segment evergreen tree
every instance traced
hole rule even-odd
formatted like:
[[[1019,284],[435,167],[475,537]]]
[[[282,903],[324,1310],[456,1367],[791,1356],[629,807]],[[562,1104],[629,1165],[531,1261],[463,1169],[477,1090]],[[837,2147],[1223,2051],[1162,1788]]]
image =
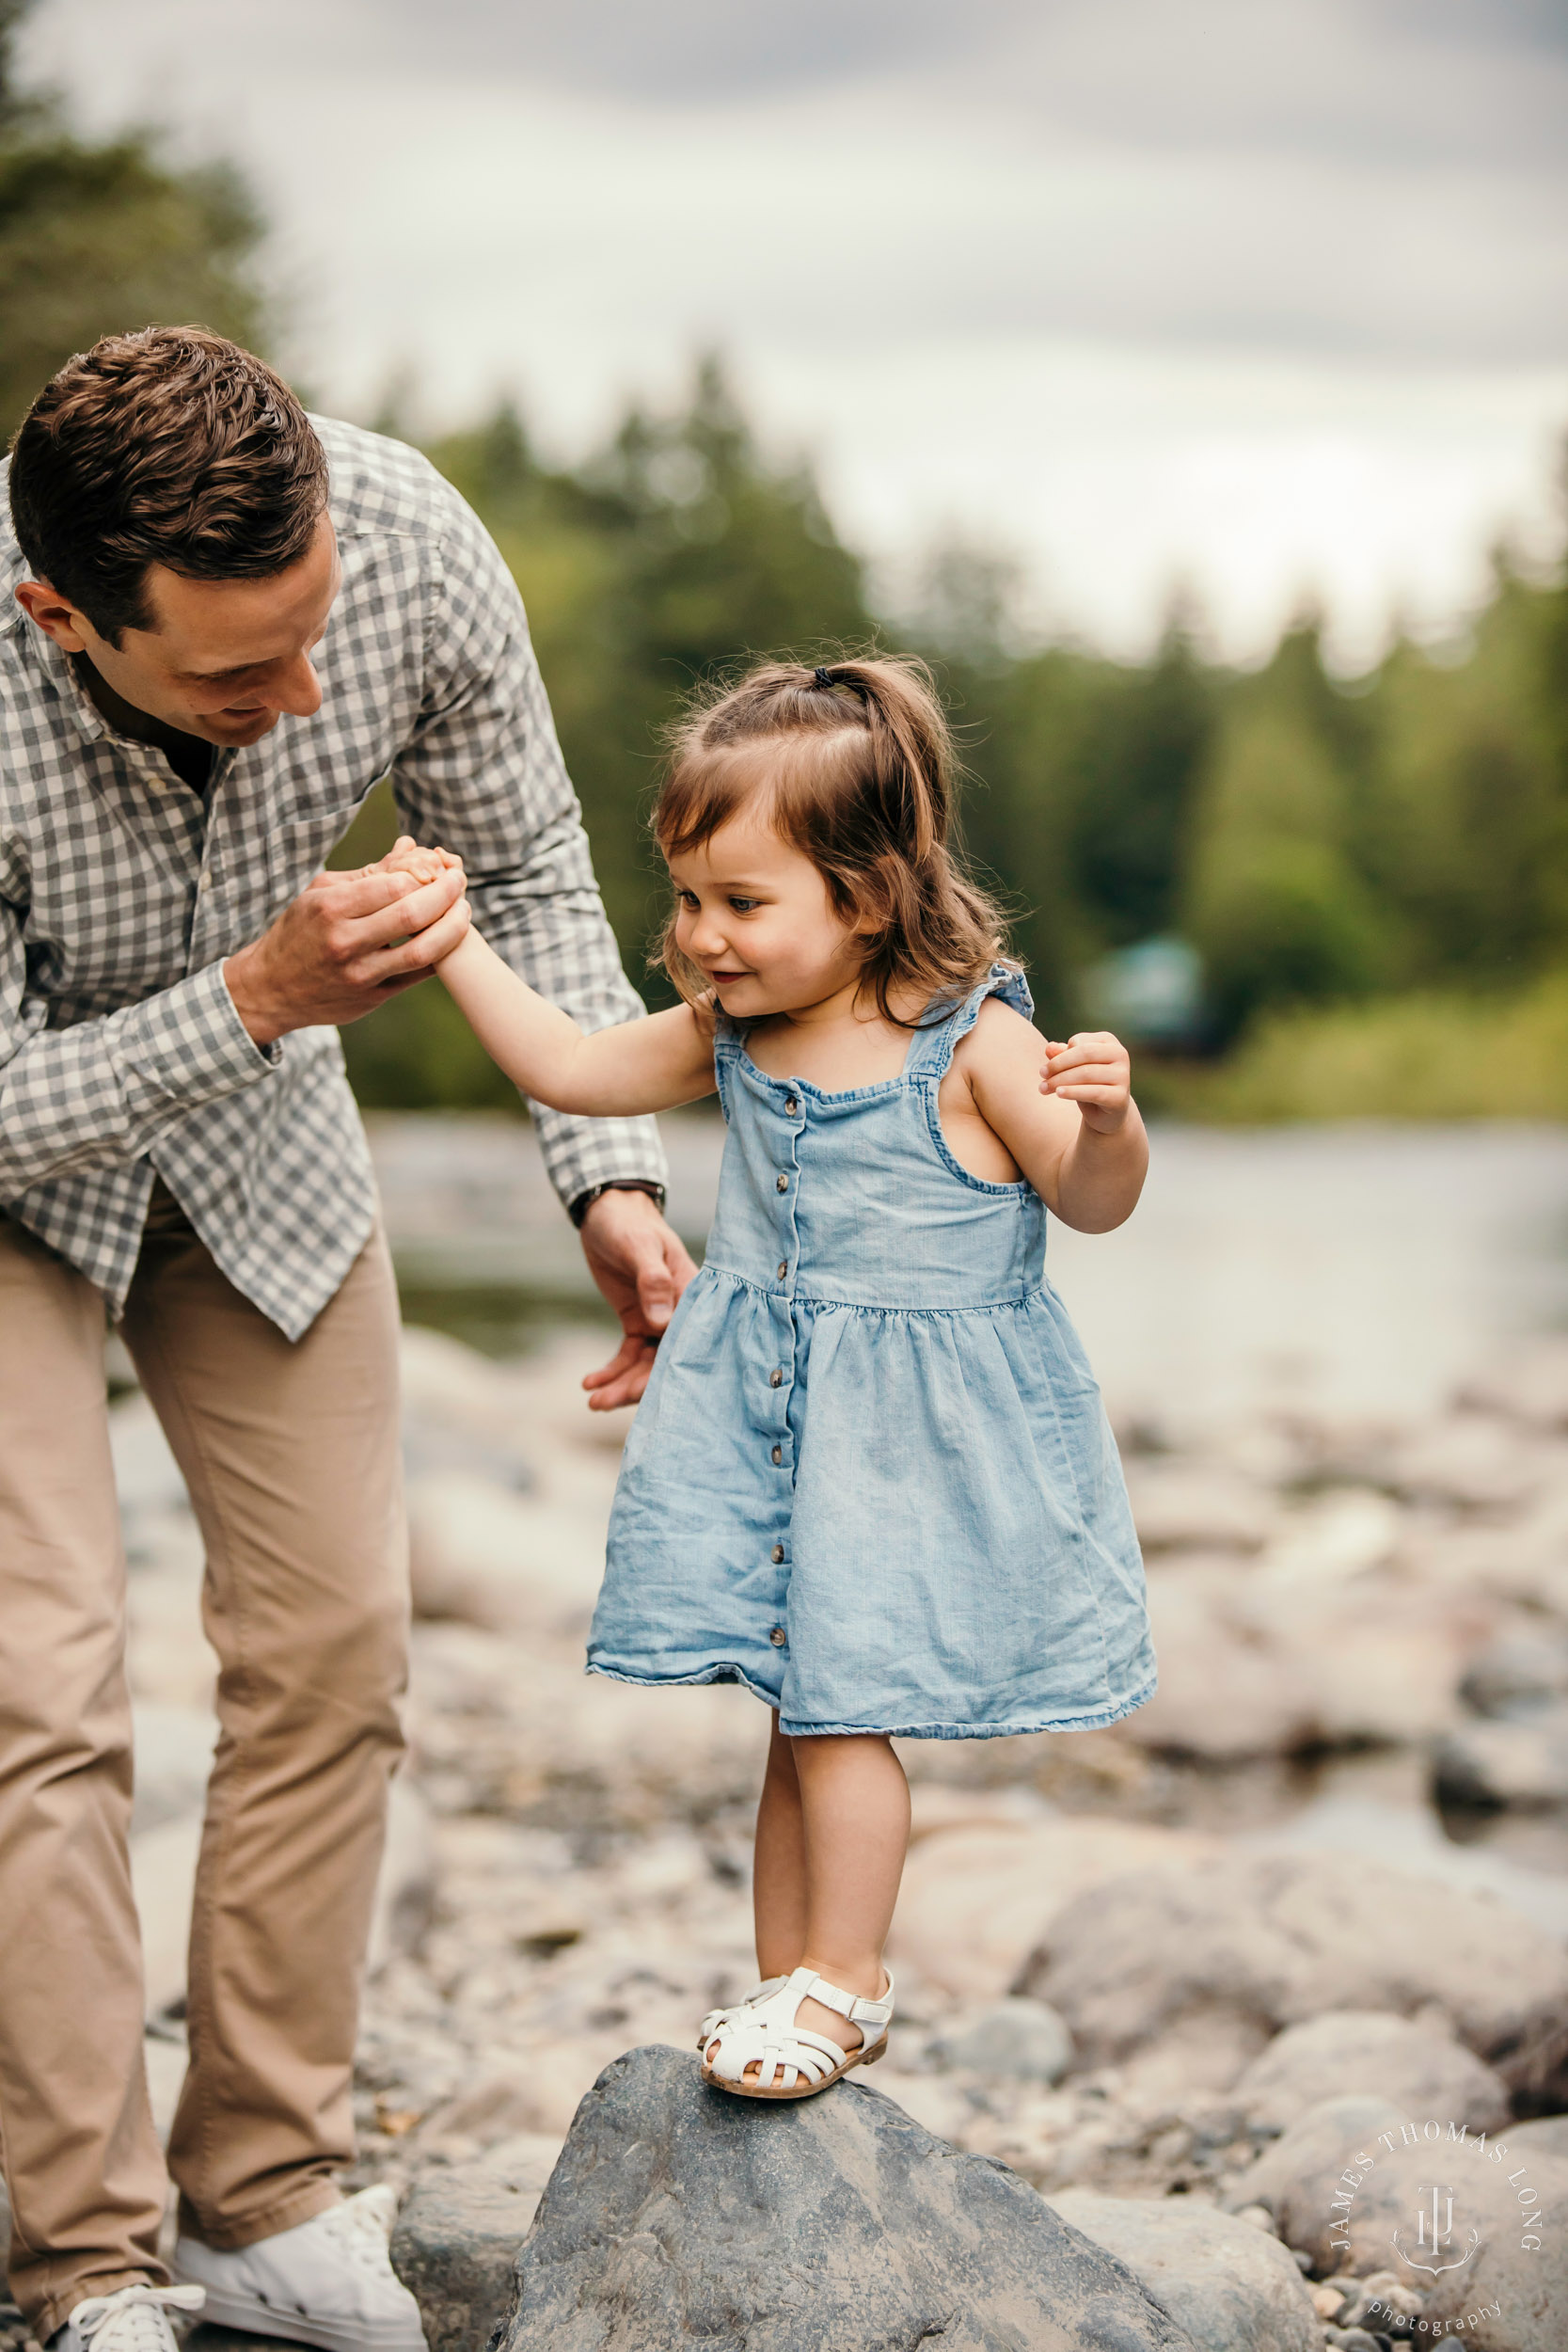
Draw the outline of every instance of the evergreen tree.
[[[1187,870],[1184,928],[1205,961],[1211,1004],[1223,1037],[1232,1036],[1254,1012],[1285,1000],[1328,1000],[1363,993],[1377,983],[1387,960],[1386,922],[1354,861],[1356,779],[1346,752],[1352,728],[1342,728],[1322,664],[1317,626],[1309,622],[1289,632],[1262,674],[1232,682],[1196,801]]]
[[[32,0],[0,0],[0,436],[8,440],[40,386],[72,354],[112,331],[194,320],[257,348],[265,336],[265,311],[251,267],[262,225],[237,174],[223,165],[179,171],[163,163],[149,137],[133,133],[96,146],[73,137],[51,103],[17,90],[13,37]]]

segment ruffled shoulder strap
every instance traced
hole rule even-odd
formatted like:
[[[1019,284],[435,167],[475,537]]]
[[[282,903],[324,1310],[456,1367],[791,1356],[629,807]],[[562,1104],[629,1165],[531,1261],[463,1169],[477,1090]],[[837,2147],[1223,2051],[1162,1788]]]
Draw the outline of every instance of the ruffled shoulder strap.
[[[995,963],[986,980],[959,1000],[943,1007],[941,1000],[928,1009],[911,1046],[904,1075],[938,1083],[947,1071],[958,1044],[973,1029],[984,1002],[993,994],[1013,1007],[1027,1020],[1033,1020],[1033,998],[1022,972],[1015,966]]]

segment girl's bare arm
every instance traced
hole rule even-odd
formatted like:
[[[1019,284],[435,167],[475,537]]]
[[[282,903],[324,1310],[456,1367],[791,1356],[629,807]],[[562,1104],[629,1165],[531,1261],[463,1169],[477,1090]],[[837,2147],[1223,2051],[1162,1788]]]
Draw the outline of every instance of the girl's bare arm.
[[[582,1032],[569,1015],[533,991],[471,930],[438,967],[438,974],[489,1056],[527,1094],[557,1110],[589,1116],[631,1116],[672,1108],[715,1091],[711,1024],[687,1005],[593,1033]]]
[[[1108,1232],[1127,1220],[1140,1197],[1148,1160],[1147,1133],[1130,1090],[1130,1059],[1117,1040],[1104,1032],[1080,1034],[1065,1044],[1044,1041],[1031,1025],[1009,1007],[991,999],[958,1053],[977,1110],[1010,1151],[1021,1171],[1061,1221],[1082,1232]]]
[[[533,992],[471,929],[436,969],[491,1058],[529,1095],[561,1111],[591,1116],[633,1116],[675,1106],[714,1092],[711,1017],[685,1007],[594,1033],[582,1032],[569,1015]],[[388,869],[410,871],[424,881],[460,861],[442,849],[420,846],[404,834],[379,863]]]

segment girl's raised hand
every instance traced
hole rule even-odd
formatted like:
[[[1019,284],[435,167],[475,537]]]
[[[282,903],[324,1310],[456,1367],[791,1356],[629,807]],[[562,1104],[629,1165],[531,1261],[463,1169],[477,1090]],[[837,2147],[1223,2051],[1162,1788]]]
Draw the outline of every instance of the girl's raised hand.
[[[1102,1134],[1115,1134],[1125,1124],[1131,1103],[1129,1054],[1117,1039],[1109,1032],[1079,1033],[1065,1043],[1049,1041],[1040,1080],[1040,1093],[1077,1104],[1085,1125]]]
[[[421,847],[410,836],[403,835],[373,867],[365,869],[410,873],[420,883],[435,880],[445,870],[461,866],[462,861],[452,853],[437,847]]]

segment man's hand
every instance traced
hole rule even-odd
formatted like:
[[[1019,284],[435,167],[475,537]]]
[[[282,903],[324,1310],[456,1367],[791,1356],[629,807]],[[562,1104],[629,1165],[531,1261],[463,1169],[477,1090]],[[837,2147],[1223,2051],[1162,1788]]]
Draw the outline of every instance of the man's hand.
[[[584,1378],[591,1410],[603,1412],[639,1401],[647,1384],[658,1343],[682,1293],[696,1272],[693,1261],[649,1195],[631,1189],[611,1189],[602,1194],[588,1209],[580,1231],[585,1255],[596,1284],[620,1317],[625,1336],[614,1359]]]
[[[354,873],[323,873],[291,904],[261,937],[226,961],[224,976],[240,1018],[253,1039],[262,1046],[297,1028],[322,1024],[349,1024],[423,978],[464,938],[469,920],[463,868],[455,862],[426,882],[411,872],[371,867]]]
[[[1106,1136],[1117,1133],[1127,1121],[1131,1104],[1129,1054],[1119,1041],[1109,1032],[1080,1033],[1065,1043],[1048,1042],[1040,1081],[1040,1093],[1077,1104],[1085,1127]]]

